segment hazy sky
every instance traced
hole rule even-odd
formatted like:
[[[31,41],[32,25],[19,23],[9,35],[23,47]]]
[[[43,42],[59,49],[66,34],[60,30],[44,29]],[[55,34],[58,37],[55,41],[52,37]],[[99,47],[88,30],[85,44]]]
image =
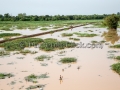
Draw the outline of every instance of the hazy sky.
[[[79,15],[102,14],[110,14],[120,12],[120,0],[0,0],[0,14],[2,14],[9,13],[13,15],[17,15],[19,13],[26,13],[28,15],[59,15],[57,14],[62,15]]]

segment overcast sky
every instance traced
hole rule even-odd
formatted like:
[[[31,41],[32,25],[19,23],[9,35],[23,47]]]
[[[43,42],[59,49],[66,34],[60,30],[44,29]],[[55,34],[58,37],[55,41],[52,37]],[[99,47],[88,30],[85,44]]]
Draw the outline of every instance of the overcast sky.
[[[13,15],[17,15],[19,13],[26,13],[28,15],[59,15],[57,14],[62,15],[82,15],[99,14],[110,14],[120,12],[120,0],[0,0],[0,14],[2,14],[9,13]]]

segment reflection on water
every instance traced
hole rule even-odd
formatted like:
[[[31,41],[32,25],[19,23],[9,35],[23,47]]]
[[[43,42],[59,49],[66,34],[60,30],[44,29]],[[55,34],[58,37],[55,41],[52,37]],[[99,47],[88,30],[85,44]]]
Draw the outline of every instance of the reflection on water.
[[[107,31],[109,32],[104,32],[103,35],[102,35],[107,42],[111,42],[111,44],[113,44],[119,40],[120,38],[120,37],[117,32],[117,30],[111,30],[113,29],[109,30]]]
[[[64,80],[60,80],[60,85],[63,81]]]

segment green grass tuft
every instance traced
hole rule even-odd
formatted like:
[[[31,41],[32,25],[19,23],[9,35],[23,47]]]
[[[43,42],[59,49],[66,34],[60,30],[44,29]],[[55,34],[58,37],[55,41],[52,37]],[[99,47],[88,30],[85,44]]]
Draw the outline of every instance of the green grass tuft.
[[[76,60],[78,59],[71,57],[67,57],[63,58],[59,61],[63,63],[69,63],[78,61]]]
[[[120,76],[120,63],[116,63],[116,64],[111,65],[112,69],[113,70],[119,74]]]

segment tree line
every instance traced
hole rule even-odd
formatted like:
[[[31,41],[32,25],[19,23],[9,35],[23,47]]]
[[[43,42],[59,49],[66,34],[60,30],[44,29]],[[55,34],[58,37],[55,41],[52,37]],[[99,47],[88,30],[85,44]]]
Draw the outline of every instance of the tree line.
[[[96,15],[98,14],[90,15],[56,15],[52,16],[48,15],[40,15],[42,16],[34,15],[26,15],[26,13],[20,13],[16,16],[13,16],[8,13],[3,14],[5,15],[0,14],[0,21],[49,21],[64,20],[92,20],[96,19],[94,20],[101,19],[105,18],[105,17],[110,15],[110,14]],[[120,18],[120,13],[119,11],[116,15]]]

